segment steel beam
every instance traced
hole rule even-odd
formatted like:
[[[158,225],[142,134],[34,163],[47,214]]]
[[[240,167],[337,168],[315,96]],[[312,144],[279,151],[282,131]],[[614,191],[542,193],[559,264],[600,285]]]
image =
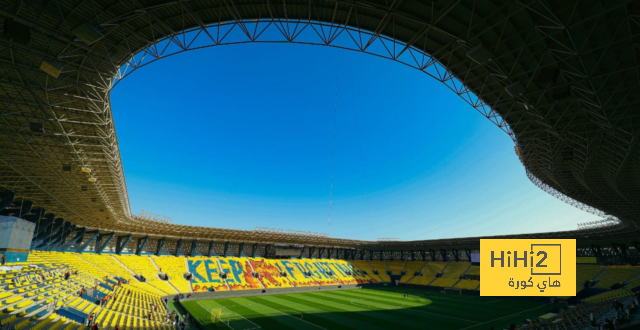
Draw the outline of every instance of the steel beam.
[[[238,257],[242,257],[243,252],[244,248],[244,242],[242,242],[239,244]]]
[[[251,257],[255,257],[258,249],[258,243],[254,243],[252,246],[252,252]]]
[[[97,254],[101,254],[104,249],[108,246],[113,239],[115,235],[115,232],[111,232],[113,233],[105,234],[101,234],[100,236],[101,242],[105,236],[106,237],[106,241],[102,244],[97,244],[96,242],[96,252]]]
[[[191,252],[190,256],[192,256],[192,257],[196,255],[197,241],[198,240],[193,240],[191,246]]]
[[[124,249],[130,241],[132,236],[131,234],[129,234],[127,235],[118,236],[117,238],[116,245],[116,253],[117,255],[121,255]]]
[[[156,253],[157,256],[160,256],[164,247],[166,243],[166,238],[163,237],[158,241]]]
[[[177,242],[176,245],[176,251],[174,255],[177,256],[179,255],[180,251],[182,246],[183,240],[181,237]]]
[[[85,232],[85,234],[89,234],[91,235],[88,240],[79,246],[76,247],[76,252],[78,253],[82,253],[89,245],[95,241],[99,234],[99,231],[97,230],[93,230],[95,231]]]
[[[140,255],[148,242],[148,236],[144,236],[146,237],[142,237],[138,238],[136,249],[136,255]]]
[[[77,228],[77,232],[76,236],[66,243],[62,245],[61,249],[61,252],[65,252],[70,246],[74,244],[82,237],[86,231],[86,228],[84,227],[80,227],[82,228]]]

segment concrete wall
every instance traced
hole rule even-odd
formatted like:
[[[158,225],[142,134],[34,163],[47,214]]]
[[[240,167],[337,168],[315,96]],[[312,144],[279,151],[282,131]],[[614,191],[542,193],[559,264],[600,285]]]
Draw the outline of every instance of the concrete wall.
[[[285,294],[292,293],[309,292],[326,291],[339,290],[360,289],[362,285],[352,284],[347,285],[321,286],[287,288],[268,289],[229,291],[199,292],[193,293],[190,298],[181,299],[185,301],[208,299],[238,297],[264,295]]]

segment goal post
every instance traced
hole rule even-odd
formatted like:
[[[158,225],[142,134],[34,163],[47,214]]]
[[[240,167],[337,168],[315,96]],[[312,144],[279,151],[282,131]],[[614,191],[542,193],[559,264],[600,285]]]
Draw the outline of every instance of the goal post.
[[[230,318],[230,314],[221,308],[213,308],[209,310],[211,318],[211,322],[216,326],[221,323],[226,325],[229,326]]]
[[[444,294],[454,294],[461,295],[462,293],[461,289],[453,288],[444,288],[443,291]]]

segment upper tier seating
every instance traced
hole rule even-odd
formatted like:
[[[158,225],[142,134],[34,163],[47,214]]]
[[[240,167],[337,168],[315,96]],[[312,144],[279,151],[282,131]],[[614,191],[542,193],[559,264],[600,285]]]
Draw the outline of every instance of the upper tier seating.
[[[213,290],[218,291],[228,291],[229,289],[225,280],[221,276],[221,272],[218,263],[218,259],[214,257],[195,256],[197,257],[188,257],[189,272],[193,274],[193,278],[191,280],[191,285],[194,292],[211,291]]]
[[[447,287],[452,287],[460,280],[460,276],[469,268],[471,262],[449,262],[445,269],[442,272],[442,276],[437,279],[431,283],[432,286]]]
[[[161,270],[169,276],[169,281],[179,292],[183,293],[187,293],[191,292],[190,285],[189,281],[184,278],[184,274],[188,272],[187,265],[187,261],[186,257],[162,256],[159,257],[155,255],[151,257],[155,262]]]

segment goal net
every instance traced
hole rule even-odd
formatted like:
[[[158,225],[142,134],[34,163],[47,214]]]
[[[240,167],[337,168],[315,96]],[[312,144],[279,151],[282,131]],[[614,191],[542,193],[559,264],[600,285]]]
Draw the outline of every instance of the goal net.
[[[462,292],[461,289],[451,288],[444,288],[442,292],[442,293],[447,294],[454,294],[461,295]]]
[[[209,311],[211,315],[211,320],[214,325],[224,324],[228,326],[230,321],[230,316],[229,312],[226,311],[221,308],[214,308]]]

